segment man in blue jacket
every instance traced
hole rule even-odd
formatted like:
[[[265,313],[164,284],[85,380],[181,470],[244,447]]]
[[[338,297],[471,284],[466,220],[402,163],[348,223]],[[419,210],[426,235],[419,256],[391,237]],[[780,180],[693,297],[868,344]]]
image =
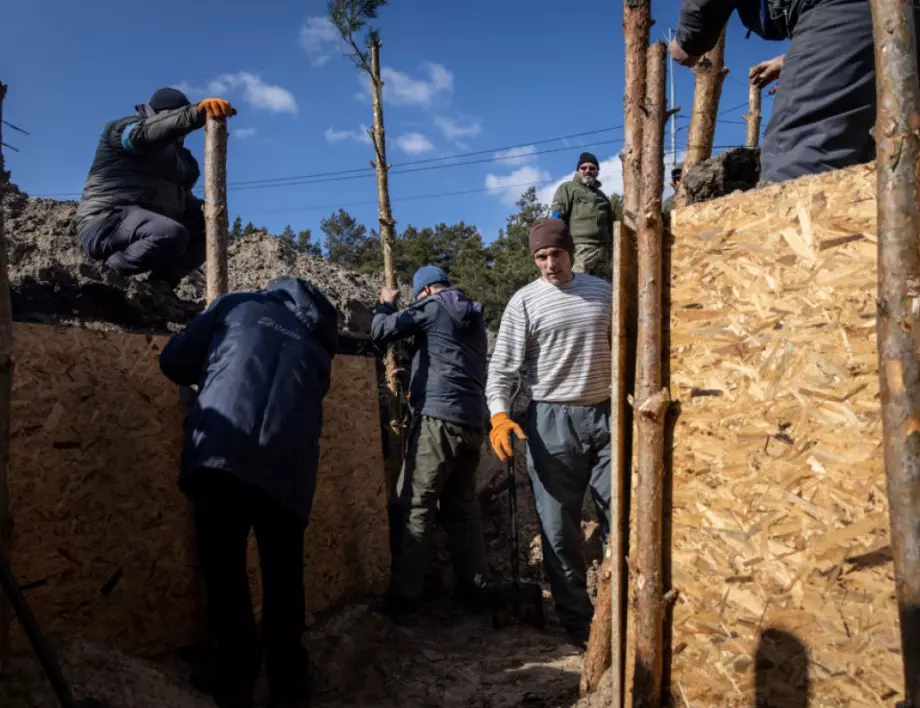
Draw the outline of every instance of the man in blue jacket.
[[[103,261],[121,275],[134,275],[151,271],[151,276],[173,284],[203,264],[205,256],[203,202],[191,193],[200,175],[198,163],[190,151],[184,147],[184,137],[204,126],[207,117],[226,118],[237,113],[226,100],[213,98],[193,104],[178,89],[164,88],[156,91],[147,104],[136,106],[136,114],[108,122],[104,127],[86,181],[74,221],[84,249],[91,259]]]
[[[320,291],[302,279],[279,279],[260,292],[221,295],[182,332],[171,337],[160,356],[161,371],[179,386],[199,385],[199,393],[188,415],[179,484],[193,503],[199,558],[206,586],[210,629],[217,648],[217,673],[209,689],[221,708],[249,707],[262,658],[253,612],[247,570],[247,538],[252,527],[258,544],[263,582],[262,643],[265,651],[272,707],[302,706],[307,697],[306,654],[300,646],[305,614],[303,574],[304,536],[314,497],[324,399],[330,384],[331,364],[338,346],[337,311]]]
[[[782,75],[763,142],[761,154],[761,180],[765,183],[781,181],[867,162],[874,158],[875,148],[871,133],[876,117],[876,97],[872,16],[868,0],[682,0],[678,31],[670,47],[672,58],[685,65],[693,66],[702,55],[714,47],[732,12],[737,10],[742,23],[750,30],[768,40],[791,40],[783,61]],[[915,10],[915,19],[920,22],[920,10]]]
[[[410,397],[413,416],[405,459],[392,503],[398,512],[392,515],[396,523],[393,565],[385,609],[397,618],[413,611],[422,595],[425,568],[439,508],[448,533],[448,542],[460,590],[460,600],[472,606],[486,601],[487,569],[476,486],[476,475],[487,415],[484,392],[487,362],[487,340],[482,304],[470,301],[460,289],[452,287],[445,271],[430,264],[418,270],[412,280],[416,302],[404,310],[396,310],[397,290],[383,288],[370,335],[377,345],[414,336]]]

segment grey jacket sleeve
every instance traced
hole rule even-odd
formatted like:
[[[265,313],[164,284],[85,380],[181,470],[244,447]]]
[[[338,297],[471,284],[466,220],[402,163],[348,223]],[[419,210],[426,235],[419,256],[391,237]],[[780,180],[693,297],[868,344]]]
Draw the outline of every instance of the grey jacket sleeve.
[[[204,125],[205,117],[199,113],[196,104],[191,104],[182,108],[146,117],[138,117],[137,121],[127,125],[120,131],[114,131],[110,138],[114,147],[136,153],[155,152],[166,146],[176,142]]]
[[[687,54],[694,57],[700,57],[715,46],[721,33],[737,4],[737,0],[682,0],[680,14],[680,21],[676,36],[676,41]]]

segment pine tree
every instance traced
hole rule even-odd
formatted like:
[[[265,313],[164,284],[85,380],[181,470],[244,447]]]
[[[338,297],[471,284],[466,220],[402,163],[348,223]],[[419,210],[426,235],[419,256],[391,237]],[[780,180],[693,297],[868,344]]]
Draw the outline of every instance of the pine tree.
[[[243,232],[242,229],[242,224],[241,217],[237,216],[234,220],[232,226],[228,235],[229,240],[233,240],[237,239],[241,237]]]
[[[322,258],[322,247],[317,243],[312,243],[312,233],[311,229],[305,229],[298,232],[296,245],[298,251],[315,258]]]

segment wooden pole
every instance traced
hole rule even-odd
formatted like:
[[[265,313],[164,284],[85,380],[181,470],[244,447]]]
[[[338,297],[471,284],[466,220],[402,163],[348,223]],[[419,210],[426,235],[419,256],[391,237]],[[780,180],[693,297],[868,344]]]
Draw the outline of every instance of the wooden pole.
[[[208,305],[219,296],[228,292],[228,224],[226,167],[227,161],[227,133],[226,118],[208,118],[206,124],[205,147],[205,200],[206,248],[206,297]]]
[[[875,136],[877,148],[878,278],[877,335],[885,469],[905,680],[905,707],[920,708],[920,353],[920,249],[920,225],[918,180],[920,92],[912,0],[871,0],[874,36],[878,109]]]
[[[12,332],[12,315],[7,260],[7,251],[2,206],[8,186],[9,176],[5,169],[2,147],[0,147],[0,553],[5,559],[10,559],[12,535],[12,523],[8,474],[10,454],[10,417],[12,382],[14,368]],[[11,618],[11,609],[7,598],[0,596],[0,675],[2,675],[5,660],[8,655]],[[3,102],[8,88],[0,81],[0,143],[2,143],[2,132]]]
[[[680,184],[676,201],[680,206],[686,202],[685,186],[687,174],[690,168],[712,156],[715,129],[723,82],[728,70],[724,65],[726,31],[724,27],[715,47],[704,55],[693,69],[696,79],[693,106],[689,128],[688,145],[682,167]]]
[[[751,81],[749,84],[749,109],[747,114],[742,116],[747,125],[745,146],[748,148],[757,148],[759,144],[762,116],[762,90]]]
[[[665,607],[662,572],[664,425],[670,399],[668,390],[662,387],[662,311],[663,235],[662,198],[664,183],[663,141],[666,118],[666,46],[659,42],[648,48],[646,93],[642,164],[643,170],[642,207],[639,214],[638,245],[638,293],[637,390],[636,394],[638,443],[637,448],[638,481],[636,518],[637,538],[636,618],[635,625],[636,646],[635,669],[633,680],[634,705],[655,708],[661,706],[664,650],[663,620]]]
[[[395,222],[393,218],[388,185],[388,174],[389,166],[386,156],[386,145],[382,98],[382,84],[379,53],[382,46],[378,36],[374,35],[369,45],[370,55],[370,72],[373,114],[372,140],[374,145],[378,200],[378,216],[386,286],[394,289],[398,287],[393,253],[395,240],[394,228]],[[402,435],[403,403],[400,391],[398,371],[397,346],[391,343],[387,349],[385,362],[387,387],[389,396],[389,411],[390,457],[388,466],[388,492],[393,492],[402,462]]]
[[[624,0],[624,13],[623,26],[625,45],[624,142],[621,154],[624,188],[624,221],[635,230],[635,220],[640,208],[642,144],[643,108],[645,94],[646,58],[651,23],[650,0]]]

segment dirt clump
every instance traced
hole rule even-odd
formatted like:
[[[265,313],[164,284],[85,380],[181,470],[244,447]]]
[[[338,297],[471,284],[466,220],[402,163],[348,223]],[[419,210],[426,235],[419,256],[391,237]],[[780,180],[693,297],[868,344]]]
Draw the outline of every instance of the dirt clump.
[[[760,149],[735,148],[726,151],[715,157],[693,166],[683,178],[688,205],[706,201],[728,195],[736,191],[746,191],[756,187],[760,178]]]
[[[177,331],[205,306],[203,277],[199,271],[186,278],[174,289],[146,276],[124,277],[114,272],[103,263],[90,260],[83,251],[72,225],[78,202],[31,198],[11,184],[2,200],[9,258],[9,272],[14,319],[18,321],[70,324],[151,332]],[[231,292],[259,289],[278,277],[294,276],[304,278],[321,288],[340,313],[340,330],[364,334],[368,332],[379,283],[324,260],[311,257],[297,251],[287,242],[262,232],[232,240],[229,249],[229,285]]]

